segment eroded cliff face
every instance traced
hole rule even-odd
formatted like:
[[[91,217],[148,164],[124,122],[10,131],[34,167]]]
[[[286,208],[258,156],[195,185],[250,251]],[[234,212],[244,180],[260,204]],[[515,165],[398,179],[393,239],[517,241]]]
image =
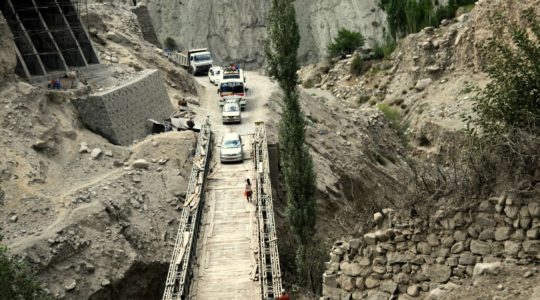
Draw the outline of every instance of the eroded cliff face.
[[[270,7],[271,1],[259,0],[184,0],[178,1],[166,0],[146,1],[155,30],[161,42],[167,37],[171,37],[175,39],[180,49],[195,47],[209,47],[214,54],[214,58],[218,63],[239,62],[248,67],[256,67],[261,65],[264,59],[264,51],[263,46],[266,35],[266,17]],[[301,62],[312,62],[322,59],[326,54],[326,46],[342,27],[361,32],[369,39],[382,37],[383,32],[384,14],[378,9],[376,0],[296,0],[297,18],[301,35],[301,42],[299,52]]]

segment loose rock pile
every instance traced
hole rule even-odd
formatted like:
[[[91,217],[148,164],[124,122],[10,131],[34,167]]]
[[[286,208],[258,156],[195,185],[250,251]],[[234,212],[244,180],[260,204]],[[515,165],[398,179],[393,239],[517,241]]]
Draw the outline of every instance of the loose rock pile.
[[[323,280],[323,299],[388,299],[393,295],[401,295],[407,298],[420,296],[429,291],[434,290],[431,298],[442,291],[436,285],[446,283],[451,284],[465,278],[480,276],[486,274],[496,274],[501,262],[523,265],[540,261],[540,199],[524,199],[505,195],[483,201],[476,207],[447,211],[439,210],[428,220],[421,220],[417,218],[402,218],[392,210],[386,209],[374,216],[377,226],[377,230],[364,233],[362,237],[345,241],[339,241],[334,244]]]

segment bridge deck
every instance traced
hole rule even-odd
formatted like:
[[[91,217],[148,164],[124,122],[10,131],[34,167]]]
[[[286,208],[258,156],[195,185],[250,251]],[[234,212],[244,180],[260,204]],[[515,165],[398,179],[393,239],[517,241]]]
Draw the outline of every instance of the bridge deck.
[[[251,158],[251,143],[253,136],[249,136],[242,136],[244,147],[244,154],[245,160],[241,163],[223,165],[219,163],[219,148],[214,149],[215,154],[212,162],[213,170],[209,175],[203,219],[197,249],[198,256],[194,273],[191,299],[235,299],[239,297],[243,299],[261,299],[261,286],[259,281],[252,281],[249,276],[257,262],[253,252],[257,247],[257,229],[255,225],[255,204],[247,202],[243,195],[246,177],[254,182],[254,164]],[[215,144],[219,144],[218,137]]]

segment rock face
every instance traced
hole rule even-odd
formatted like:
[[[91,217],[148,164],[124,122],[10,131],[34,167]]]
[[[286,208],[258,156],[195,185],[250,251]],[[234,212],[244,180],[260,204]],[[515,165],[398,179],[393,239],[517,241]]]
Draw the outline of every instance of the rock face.
[[[199,0],[191,0],[181,1],[163,0],[165,1],[147,1],[147,5],[154,27],[161,42],[168,37],[173,37],[181,49],[193,47],[209,47],[218,63],[227,62],[239,62],[248,67],[260,66],[264,56],[263,42],[266,36],[266,17],[272,1],[252,0],[229,1]],[[324,0],[320,1],[304,0],[296,0],[297,20],[301,36],[299,55],[302,62],[312,62],[326,55],[326,46],[342,27],[350,30],[361,31],[367,38],[382,37],[384,14],[377,6],[377,1],[373,0],[358,1],[352,0]]]
[[[5,19],[1,13],[0,15],[0,79],[4,77],[9,74],[12,74],[15,68],[17,63],[15,45],[13,41],[13,37]]]

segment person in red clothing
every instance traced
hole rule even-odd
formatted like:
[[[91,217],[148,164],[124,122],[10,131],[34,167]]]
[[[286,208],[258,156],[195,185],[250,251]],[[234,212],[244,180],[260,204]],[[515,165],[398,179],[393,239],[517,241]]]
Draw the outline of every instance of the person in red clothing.
[[[285,289],[282,289],[281,292],[281,294],[278,298],[278,300],[290,300],[290,298],[288,294],[287,294]]]

